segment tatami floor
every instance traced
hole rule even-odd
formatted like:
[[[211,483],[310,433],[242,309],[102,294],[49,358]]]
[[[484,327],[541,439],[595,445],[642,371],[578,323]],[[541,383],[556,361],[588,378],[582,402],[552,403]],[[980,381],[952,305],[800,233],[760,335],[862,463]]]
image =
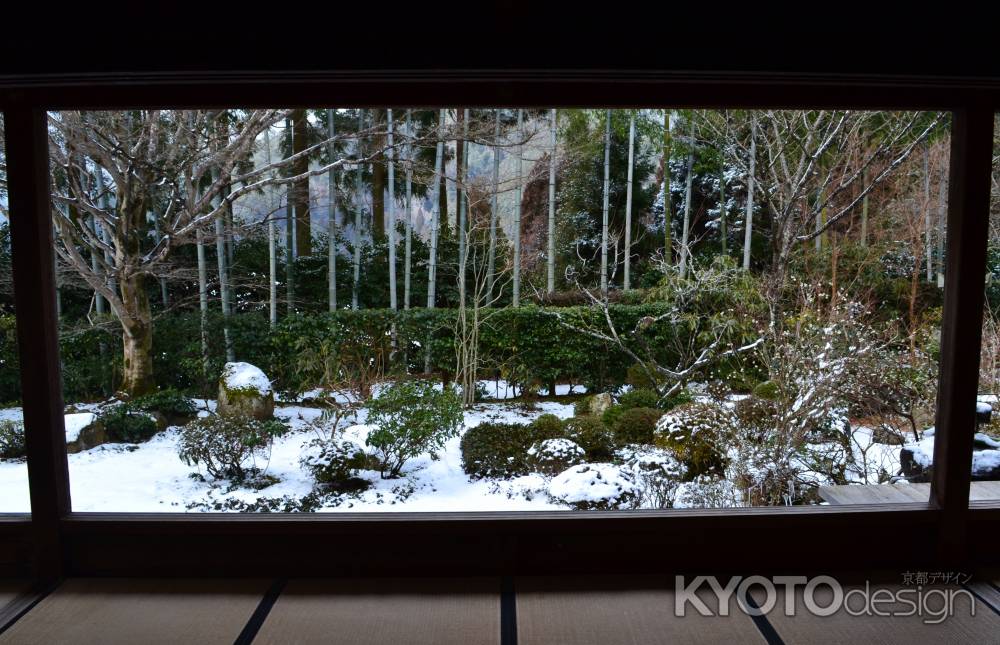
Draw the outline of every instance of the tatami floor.
[[[790,618],[783,613],[784,599],[779,593],[777,608],[763,617],[752,617],[737,609],[726,616],[703,616],[689,609],[685,618],[675,617],[672,582],[653,577],[631,578],[534,578],[500,579],[214,580],[69,579],[45,594],[31,594],[23,581],[0,581],[0,644],[120,644],[197,643],[464,644],[518,644],[773,643],[938,643],[1000,643],[1000,590],[995,579],[965,584],[975,600],[956,603],[955,614],[934,626],[921,617],[851,616],[842,611],[826,618],[800,613]],[[698,595],[715,612],[718,604],[706,593]]]

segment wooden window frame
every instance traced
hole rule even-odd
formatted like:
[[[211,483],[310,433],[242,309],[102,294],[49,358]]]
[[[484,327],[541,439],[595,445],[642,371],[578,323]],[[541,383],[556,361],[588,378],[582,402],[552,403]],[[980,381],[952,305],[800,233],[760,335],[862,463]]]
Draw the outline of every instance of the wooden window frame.
[[[31,574],[46,580],[69,575],[403,575],[670,572],[830,570],[901,567],[970,568],[999,563],[990,538],[1000,527],[1000,502],[969,502],[970,468],[981,339],[994,113],[1000,103],[1000,85],[993,82],[890,77],[757,74],[680,74],[644,71],[410,71],[386,72],[290,72],[146,74],[0,78],[0,104],[5,116],[15,293],[32,515],[0,515],[0,575]],[[666,511],[328,514],[311,515],[72,513],[63,423],[54,282],[46,110],[77,109],[267,107],[279,101],[290,108],[321,105],[411,107],[424,104],[430,96],[436,104],[494,107],[646,106],[760,108],[838,108],[951,111],[952,119],[946,278],[933,479],[928,503]]]

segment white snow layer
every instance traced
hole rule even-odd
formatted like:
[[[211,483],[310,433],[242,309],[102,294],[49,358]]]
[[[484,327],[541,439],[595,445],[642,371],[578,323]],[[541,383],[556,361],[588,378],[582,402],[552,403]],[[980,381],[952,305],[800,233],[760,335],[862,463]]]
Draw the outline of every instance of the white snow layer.
[[[261,369],[249,363],[243,362],[229,362],[224,365],[222,377],[227,389],[234,390],[254,390],[265,396],[272,392],[271,382]]]
[[[570,503],[613,501],[620,499],[623,495],[634,494],[636,489],[633,479],[619,467],[610,463],[587,463],[571,467],[555,477],[549,485],[549,493],[554,498]]]

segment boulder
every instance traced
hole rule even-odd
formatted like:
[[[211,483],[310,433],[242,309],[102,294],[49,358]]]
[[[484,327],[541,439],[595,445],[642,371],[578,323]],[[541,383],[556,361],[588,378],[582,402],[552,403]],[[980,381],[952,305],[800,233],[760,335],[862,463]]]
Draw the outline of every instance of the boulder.
[[[596,417],[601,418],[606,410],[610,408],[614,403],[610,393],[599,393],[591,397],[589,404],[589,410],[590,414]]]
[[[269,380],[262,370],[251,364],[243,362],[231,362],[225,364],[219,384],[218,409],[219,414],[248,417],[260,420],[267,420],[273,418],[274,404],[274,394]]]
[[[93,448],[108,442],[108,437],[105,427],[93,413],[72,413],[66,415],[64,421],[66,431],[67,447],[67,452],[72,454]]]

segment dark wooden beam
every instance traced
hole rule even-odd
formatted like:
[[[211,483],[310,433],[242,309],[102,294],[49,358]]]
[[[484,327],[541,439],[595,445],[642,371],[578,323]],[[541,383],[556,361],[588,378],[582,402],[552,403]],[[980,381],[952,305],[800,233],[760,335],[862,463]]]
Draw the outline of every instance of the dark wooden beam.
[[[5,111],[6,152],[8,173],[9,205],[16,319],[33,531],[32,535],[37,576],[44,581],[62,576],[63,557],[60,536],[60,520],[70,512],[70,501],[58,343],[58,321],[56,309],[52,227],[50,213],[47,114],[41,109],[13,108]]]
[[[975,407],[979,375],[992,163],[994,111],[991,105],[980,105],[953,112],[949,177],[946,262],[933,475],[931,483],[931,501],[942,511],[938,549],[941,560],[960,564],[966,557],[973,438],[976,426]]]

